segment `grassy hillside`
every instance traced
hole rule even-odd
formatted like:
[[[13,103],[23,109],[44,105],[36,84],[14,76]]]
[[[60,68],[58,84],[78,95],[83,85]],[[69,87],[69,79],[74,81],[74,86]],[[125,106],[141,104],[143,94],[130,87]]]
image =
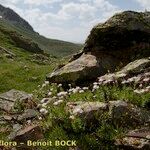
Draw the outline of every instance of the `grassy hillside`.
[[[9,29],[5,30],[9,33],[4,32],[5,29],[1,24],[0,29],[0,46],[8,51],[8,53],[7,53],[1,49],[0,50],[0,86],[0,93],[14,88],[19,90],[23,90],[28,92],[32,92],[37,86],[43,82],[45,78],[45,74],[52,70],[53,69],[56,62],[55,58],[51,56],[40,54],[36,54],[28,49],[28,51],[20,47],[17,47],[16,45],[10,36],[9,31]],[[44,61],[39,57],[44,57]],[[24,42],[29,42],[25,40]],[[13,56],[10,55],[13,54]]]
[[[45,75],[50,72],[56,67],[60,60],[56,59],[58,57],[67,56],[72,54],[76,52],[80,49],[80,45],[72,44],[72,43],[55,40],[51,40],[39,35],[39,34],[13,25],[8,23],[7,21],[1,20],[0,21],[0,47],[4,48],[5,49],[9,52],[7,55],[7,53],[0,50],[0,83],[0,93],[7,91],[14,88],[14,89],[23,90],[28,92],[32,92],[40,84],[45,80]],[[11,53],[15,56],[9,56],[10,54],[9,53]],[[43,54],[43,51],[47,51],[45,52]],[[49,54],[45,54],[48,52],[49,52]],[[34,53],[36,52],[37,54]]]
[[[81,49],[82,45],[80,44],[76,44],[68,42],[57,40],[45,38],[46,37],[42,36],[35,32],[33,32],[24,28],[21,28],[19,25],[18,27],[13,25],[6,21],[1,19],[0,22],[0,28],[4,28],[11,31],[14,31],[21,35],[25,38],[29,39],[38,44],[39,47],[46,52],[52,55],[59,57],[70,55],[74,53],[75,53]]]
[[[0,57],[0,86],[0,93],[13,89],[23,90],[28,92],[32,92],[37,86],[43,82],[45,78],[45,74],[52,70],[54,68],[54,64],[56,63],[55,59],[51,58],[49,58],[49,63],[45,64],[38,64],[38,63],[33,61],[32,56],[34,54],[30,53],[27,53],[22,50],[16,57],[12,59],[7,58],[6,56],[1,54]],[[15,55],[17,51],[21,50],[22,49],[15,49]],[[48,64],[51,63],[51,65]],[[38,59],[37,61],[39,61]]]

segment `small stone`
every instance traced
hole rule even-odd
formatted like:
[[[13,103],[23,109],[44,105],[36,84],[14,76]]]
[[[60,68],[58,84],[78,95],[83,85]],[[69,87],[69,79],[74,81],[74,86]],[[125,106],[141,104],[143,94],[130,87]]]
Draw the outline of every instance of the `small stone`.
[[[17,120],[21,122],[23,121],[27,121],[25,120],[36,118],[38,116],[38,112],[33,109],[26,109],[28,110],[24,110],[26,111],[21,115],[18,116]]]

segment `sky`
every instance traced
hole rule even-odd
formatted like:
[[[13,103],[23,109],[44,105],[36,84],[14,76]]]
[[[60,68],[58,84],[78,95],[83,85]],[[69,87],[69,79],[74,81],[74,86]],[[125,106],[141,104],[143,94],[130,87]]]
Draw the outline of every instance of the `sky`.
[[[0,4],[11,8],[31,24],[35,31],[39,32],[40,34],[45,36],[49,38],[57,39],[79,43],[83,43],[86,39],[90,32],[93,26],[97,24],[105,21],[115,13],[127,10],[141,11],[150,10],[150,0],[0,0]]]

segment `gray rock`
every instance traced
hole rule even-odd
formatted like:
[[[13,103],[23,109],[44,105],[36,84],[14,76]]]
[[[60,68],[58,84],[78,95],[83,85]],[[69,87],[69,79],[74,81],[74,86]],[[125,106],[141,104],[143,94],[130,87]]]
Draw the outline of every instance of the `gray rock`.
[[[91,32],[86,41],[82,51],[76,55],[71,59],[72,61],[65,65],[60,68],[56,69],[53,73],[47,76],[47,80],[51,82],[62,83],[67,82],[83,82],[89,80],[94,79],[99,76],[106,74],[108,70],[113,73],[117,67],[117,69],[122,67],[134,60],[150,56],[150,25],[149,27],[150,13],[148,12],[144,13],[140,13],[131,11],[126,11],[115,15],[103,24],[99,24],[93,28]],[[136,65],[134,69],[136,71]]]
[[[14,131],[13,134],[12,133],[10,137],[9,135],[9,139],[15,141],[19,143],[25,143],[20,145],[19,146],[23,149],[25,147],[27,147],[27,145],[26,145],[28,140],[35,141],[39,140],[43,138],[43,135],[41,127],[37,125],[30,125],[23,127],[20,129],[20,126],[16,125],[19,126],[16,128],[18,129]]]
[[[38,112],[36,110],[32,109],[28,109],[26,110],[25,110],[23,114],[19,115],[17,119],[19,122],[22,122],[27,120],[36,118],[38,116]]]
[[[51,81],[49,82],[63,83],[61,82],[66,83],[75,82],[86,81],[89,79],[93,79],[97,77],[99,75],[104,75],[102,74],[107,73],[108,70],[112,70],[115,68],[117,61],[112,61],[111,56],[105,57],[101,57],[97,58],[97,57],[89,53],[87,54],[83,54],[77,59],[69,63],[63,67],[59,69],[58,69],[51,74],[47,75],[47,80]]]
[[[13,139],[16,135],[19,130],[21,130],[22,126],[23,125],[18,124],[14,124],[13,126],[13,130],[12,128],[10,135],[9,133],[8,139]]]
[[[121,13],[116,14],[105,22],[106,23],[100,24],[99,24],[93,28],[91,32],[86,41],[85,46],[83,49],[83,52],[91,51],[94,52],[96,51],[105,53],[115,56],[113,57],[117,57],[120,59],[124,59],[121,61],[125,62],[127,60],[132,59],[141,54],[142,58],[144,55],[145,57],[150,55],[150,52],[145,50],[146,46],[149,50],[150,46],[149,44],[150,40],[150,28],[149,24],[150,16],[150,12],[146,13],[141,13],[130,11],[126,11]],[[144,52],[143,54],[141,53]]]
[[[107,105],[106,103],[98,102],[87,102],[79,101],[77,102],[69,102],[66,104],[67,108],[66,109],[70,114],[70,115],[82,117],[83,118],[89,120],[94,117],[95,114],[102,114],[102,113],[107,111]]]
[[[150,148],[150,128],[145,128],[141,129],[137,129],[132,131],[130,131],[126,134],[124,138],[120,139],[117,139],[115,143],[120,149],[124,150],[128,149],[141,150],[149,150]]]
[[[109,82],[106,81],[113,81],[115,83],[116,80],[118,82],[116,83],[121,83],[123,81],[128,81],[126,80],[130,81],[125,83],[129,83],[134,82],[136,84],[140,83],[140,82],[142,78],[146,78],[149,77],[150,60],[149,58],[142,58],[144,59],[139,59],[132,62],[128,64],[119,71],[117,72],[107,74],[98,78],[98,79],[102,85],[104,83],[108,84]]]
[[[26,93],[26,92],[15,90],[13,89],[5,93],[1,94],[0,95],[0,109],[5,111],[8,112],[12,111],[12,110],[17,102],[22,103],[28,103],[28,101],[32,99],[31,95]]]
[[[13,131],[15,132],[19,131],[22,127],[22,125],[18,124],[14,124],[13,127]]]
[[[129,75],[132,74],[138,74],[144,71],[150,67],[150,56],[149,58],[145,58],[136,60],[132,62],[127,65],[122,69],[120,70],[122,71],[117,72],[116,75],[118,75],[124,73]]]
[[[70,116],[70,119],[77,117],[83,118],[86,121],[95,120],[95,115],[99,118],[107,113],[109,118],[115,125],[120,126],[133,126],[141,125],[150,124],[150,111],[143,109],[131,104],[124,101],[119,100],[117,101],[109,101],[108,103],[98,102],[85,102],[81,101],[75,102],[68,102],[66,105],[66,111],[69,112]]]
[[[124,101],[110,101],[108,106],[109,108],[109,114],[114,122],[118,125],[123,126],[135,126],[139,125],[150,124],[150,111],[148,111],[144,109],[138,107],[128,103]]]

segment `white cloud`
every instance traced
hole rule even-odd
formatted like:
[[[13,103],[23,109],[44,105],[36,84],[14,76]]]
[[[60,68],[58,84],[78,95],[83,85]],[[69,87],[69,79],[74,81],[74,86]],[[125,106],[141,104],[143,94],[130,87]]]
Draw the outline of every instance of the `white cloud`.
[[[62,17],[70,19],[77,18],[83,20],[88,20],[93,18],[94,16],[95,10],[96,12],[95,7],[88,5],[90,4],[85,4],[75,3],[71,2],[73,3],[69,3],[62,5],[62,9],[58,12],[58,15],[62,16]]]
[[[91,29],[94,25],[100,22],[104,21],[109,17],[120,10],[118,7],[110,3],[109,0],[10,0],[3,0],[3,2],[6,5],[12,8],[31,24],[35,30],[36,31],[50,38],[60,39],[70,41],[75,41],[80,42],[85,40]],[[53,9],[49,10],[43,10],[43,6],[46,7],[52,6]],[[27,4],[25,5],[19,5],[21,4]],[[0,0],[0,4],[1,2],[2,0]]]
[[[3,6],[14,5],[20,2],[22,0],[0,0],[0,4],[5,5]]]
[[[60,5],[60,9],[55,13],[51,12],[42,12],[39,8],[33,9],[26,11],[25,16],[25,17],[31,24],[35,29],[35,30],[44,35],[51,38],[60,39],[70,41],[75,41],[80,42],[85,40],[91,29],[94,25],[100,22],[103,22],[115,12],[119,11],[119,9],[117,6],[113,5],[106,0],[79,0],[83,2],[76,2],[64,3]]]
[[[135,0],[145,9],[146,9],[150,10],[150,0]]]
[[[61,2],[63,0],[24,0],[24,4],[32,5],[36,6],[37,4],[37,6],[50,4],[58,2]]]

